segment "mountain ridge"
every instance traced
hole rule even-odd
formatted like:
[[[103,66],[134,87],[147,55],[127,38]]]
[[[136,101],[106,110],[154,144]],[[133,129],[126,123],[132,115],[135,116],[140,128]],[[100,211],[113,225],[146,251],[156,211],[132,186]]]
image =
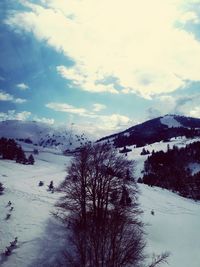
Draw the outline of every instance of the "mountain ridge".
[[[88,141],[87,137],[83,134],[76,134],[72,128],[68,129],[65,127],[57,127],[46,124],[41,122],[31,121],[8,120],[0,122],[0,137],[12,138],[13,139],[20,142],[34,145],[35,146],[40,146],[48,148],[52,148],[57,149],[63,151],[71,151],[87,143]]]
[[[160,141],[167,141],[171,138],[182,136],[189,138],[200,137],[200,119],[177,115],[167,114],[167,115],[155,118],[133,126],[120,132],[100,138],[97,142],[105,141],[114,144],[115,147],[121,147],[134,145],[140,147]],[[63,151],[72,151],[88,143],[89,141],[83,132],[83,134],[75,133],[74,129],[70,128],[53,126],[41,122],[31,121],[8,120],[0,122],[0,137],[12,138],[20,142],[48,148],[53,148]]]
[[[111,142],[117,147],[121,147],[129,145],[143,146],[147,144],[153,144],[151,143],[162,141],[160,140],[166,141],[174,137],[182,136],[191,137],[195,137],[200,136],[200,119],[196,118],[189,117],[177,115],[167,114],[167,115],[155,118],[136,125],[118,133],[103,137],[96,142],[104,141]]]

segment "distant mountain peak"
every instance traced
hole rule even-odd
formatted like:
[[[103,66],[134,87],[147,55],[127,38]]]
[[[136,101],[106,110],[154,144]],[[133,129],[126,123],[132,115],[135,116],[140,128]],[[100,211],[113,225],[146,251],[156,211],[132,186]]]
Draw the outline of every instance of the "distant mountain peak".
[[[64,127],[55,127],[55,126],[40,122],[32,121],[9,120],[0,122],[0,137],[12,138],[18,141],[39,146],[58,149],[62,151],[69,150],[73,150],[87,143],[88,141],[87,137],[83,134],[75,133],[75,131],[71,129],[68,129]]]
[[[184,136],[191,138],[198,136],[200,136],[200,119],[178,115],[167,114],[167,115],[149,120],[140,124],[131,127],[119,133],[104,137],[97,141],[105,141],[113,143],[116,147],[131,146],[129,145],[143,146],[147,144],[151,144],[155,142],[166,141],[173,137]]]

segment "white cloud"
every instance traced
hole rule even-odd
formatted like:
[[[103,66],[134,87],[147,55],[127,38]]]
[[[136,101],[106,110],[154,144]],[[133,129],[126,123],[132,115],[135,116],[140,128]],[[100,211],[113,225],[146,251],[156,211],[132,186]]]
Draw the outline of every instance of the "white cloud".
[[[47,7],[32,4],[28,1],[23,1],[25,5],[29,7],[30,11],[17,11],[10,16],[6,21],[10,26],[18,30],[33,32],[38,39],[46,42],[57,50],[61,51],[74,60],[75,65],[69,69],[64,66],[58,66],[57,70],[63,77],[71,80],[82,89],[92,92],[102,92],[119,93],[119,87],[112,83],[106,84],[102,81],[107,77],[116,77],[124,93],[136,92],[144,97],[148,98],[155,94],[168,93],[184,86],[187,80],[200,81],[200,43],[195,38],[193,34],[188,32],[183,29],[175,27],[177,21],[184,24],[189,19],[198,23],[199,18],[195,12],[180,8],[185,2],[185,0],[167,0],[163,1],[157,0],[148,1],[144,0],[126,0],[122,1],[108,0],[87,0],[83,1],[77,0],[71,0],[67,1],[63,0],[50,0],[46,2]]]
[[[180,97],[177,101],[178,102],[177,107],[178,112],[182,114],[187,116],[198,117],[200,118],[200,107],[199,109],[200,103],[200,94],[196,94],[192,95],[184,97]]]
[[[35,121],[44,123],[52,125],[56,122],[55,121],[53,118],[46,118],[44,117],[40,118],[36,116],[34,116],[33,119]]]
[[[72,80],[74,85],[79,86],[84,90],[87,91],[94,93],[109,92],[109,93],[118,94],[119,92],[115,89],[113,84],[112,83],[107,85],[102,83],[98,83],[98,79],[100,78],[104,78],[103,74],[100,75],[100,74],[96,72],[91,74],[92,73],[89,74],[85,66],[77,66],[72,68],[68,68],[64,66],[57,66],[57,70],[60,75],[64,78],[69,79],[67,80]]]
[[[27,90],[29,87],[27,84],[23,83],[20,83],[16,85],[20,90]]]
[[[9,94],[2,91],[0,91],[0,101],[13,101],[13,96],[12,96]]]
[[[127,127],[127,126],[131,121],[128,117],[123,115],[117,114],[112,114],[110,115],[102,116],[98,116],[101,122],[101,128],[102,126],[105,130],[106,129],[111,132],[114,131],[116,131],[122,128],[123,127]]]
[[[162,109],[162,113],[165,114],[173,112],[176,108],[177,104],[177,100],[176,97],[175,97],[168,95],[165,95],[161,96],[157,98],[158,103],[158,107],[161,111]]]
[[[190,114],[189,112],[190,116],[200,118],[200,107],[198,106],[194,107],[193,107],[191,111],[190,109]]]
[[[112,134],[123,130],[135,124],[136,123],[132,121],[126,116],[125,116],[118,114],[113,114],[109,115],[103,115],[105,116],[100,115],[96,115],[94,119],[78,123],[73,126],[75,130],[77,130],[82,133],[84,128],[84,133],[92,139],[96,140],[104,136]]]
[[[15,110],[8,110],[8,112],[0,112],[0,121],[11,120],[20,120],[24,121],[28,119],[30,119],[31,114],[32,116],[31,112],[27,111],[18,112]],[[55,121],[51,118],[47,118],[43,117],[41,118],[37,116],[34,116],[33,119],[35,121],[53,125]]]
[[[2,112],[0,112],[0,121],[9,120],[25,120],[29,118],[31,114],[31,112],[27,111],[18,112],[18,113],[14,110],[10,110],[6,113]]]
[[[64,103],[60,103],[50,102],[52,103],[48,103],[47,102],[46,107],[54,110],[55,111],[65,112],[68,113],[77,114],[81,116],[83,116],[87,115],[87,113],[86,109],[82,108],[78,108],[68,104]]]
[[[98,103],[94,103],[96,104],[93,104],[93,110],[94,112],[98,112],[106,108],[106,106],[102,104]]]
[[[15,118],[18,120],[26,120],[30,117],[31,113],[32,112],[24,111],[22,112],[16,113]]]
[[[27,100],[25,99],[19,98],[17,98],[13,100],[14,103],[18,103],[19,104],[27,102]]]
[[[168,114],[176,114],[195,117],[200,117],[200,112],[199,114],[200,108],[199,109],[200,103],[200,94],[194,94],[186,95],[188,94],[184,94],[180,96],[164,95],[157,97],[154,100],[154,106],[147,109],[147,116],[148,118],[152,118]]]
[[[112,133],[128,127],[131,123],[132,122],[129,117],[119,114],[113,114],[103,115],[95,113],[105,108],[105,106],[101,104],[97,103],[92,105],[94,106],[93,112],[91,112],[84,108],[78,108],[74,106],[70,105],[66,103],[49,103],[45,106],[56,111],[69,113],[70,114],[78,115],[83,117],[87,117],[87,121],[81,122],[75,127],[81,129],[81,127],[88,133],[92,136],[94,136],[97,138],[104,135],[110,134]]]
[[[20,104],[24,103],[28,100],[21,98],[15,98],[14,96],[2,91],[0,91],[0,101],[9,101],[13,103]]]
[[[183,23],[192,22],[196,24],[200,23],[199,17],[198,16],[195,12],[190,11],[183,13],[180,17],[180,21]]]
[[[26,102],[28,100],[20,98],[16,98],[13,96],[5,92],[1,91],[0,92],[0,101],[10,101],[17,104],[21,104]]]

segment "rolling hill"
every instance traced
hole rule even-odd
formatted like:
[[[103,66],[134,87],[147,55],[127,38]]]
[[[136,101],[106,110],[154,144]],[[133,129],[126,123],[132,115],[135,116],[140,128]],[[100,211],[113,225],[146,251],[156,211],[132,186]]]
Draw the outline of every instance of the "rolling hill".
[[[184,136],[187,138],[192,138],[200,136],[200,119],[182,116],[174,115],[164,115],[166,116],[156,118],[137,125],[131,127],[119,133],[104,137],[97,141],[104,141],[113,143],[117,147],[121,147],[135,145],[138,147],[140,147],[157,142],[162,141],[167,141],[171,138],[175,137]]]
[[[40,146],[46,148],[51,148],[56,149],[60,151],[71,151],[83,145],[88,142],[87,137],[83,134],[75,134],[73,130],[62,127],[55,127],[44,123],[31,121],[8,120],[0,122],[0,137],[12,138],[19,142],[23,144],[31,144],[35,146]]]

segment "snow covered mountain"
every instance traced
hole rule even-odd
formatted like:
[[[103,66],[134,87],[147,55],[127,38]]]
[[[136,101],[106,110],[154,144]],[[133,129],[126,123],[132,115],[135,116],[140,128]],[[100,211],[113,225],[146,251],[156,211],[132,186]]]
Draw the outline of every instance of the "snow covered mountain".
[[[5,267],[33,267],[37,266],[52,267],[64,265],[63,252],[67,245],[67,229],[51,215],[56,201],[61,197],[59,192],[50,193],[47,189],[51,179],[57,187],[63,180],[66,175],[66,168],[70,163],[71,157],[64,156],[56,152],[60,149],[64,150],[77,147],[87,141],[84,135],[80,136],[74,134],[72,130],[60,129],[38,122],[6,121],[0,123],[0,137],[13,138],[25,146],[41,146],[39,154],[34,155],[35,165],[27,165],[19,164],[9,160],[0,160],[0,181],[5,187],[4,194],[1,195],[0,208],[0,266]],[[159,254],[165,251],[170,251],[169,267],[198,267],[200,259],[199,249],[200,243],[199,221],[200,217],[200,202],[184,198],[167,190],[156,187],[150,187],[143,184],[139,184],[140,195],[139,200],[143,212],[142,217],[147,235],[147,244],[146,251],[150,256],[153,252]],[[149,132],[156,137],[156,130],[163,129],[174,134],[173,130],[185,129],[192,132],[199,131],[200,125],[200,120],[191,118],[168,115],[147,122],[141,125],[135,126],[123,132],[123,136],[127,136],[142,129],[140,135],[144,138],[143,131]],[[143,147],[151,153],[155,151],[167,151],[168,147],[184,147],[192,142],[199,141],[200,137],[190,139],[185,137],[179,137],[163,142],[150,143],[144,147],[129,146],[131,150],[127,155],[128,159],[135,161],[135,178],[143,177],[144,163],[149,155],[141,155]],[[8,258],[3,257],[4,248],[18,236],[18,244]],[[195,172],[200,170],[197,164],[191,167]],[[44,181],[44,186],[38,187],[39,180]],[[8,201],[12,202],[13,211],[8,205]],[[104,139],[112,141],[115,136]],[[27,156],[31,153],[26,150]],[[8,214],[12,215],[6,220]]]
[[[105,141],[112,142],[117,147],[121,147],[126,146],[135,145],[139,147],[161,141],[167,141],[171,138],[175,137],[184,136],[188,138],[193,137],[191,138],[200,136],[200,119],[182,116],[174,115],[164,115],[166,116],[156,118],[134,126],[124,131],[108,136],[104,137],[97,141]]]
[[[35,156],[35,165],[28,165],[18,164],[13,161],[7,160],[0,160],[0,182],[2,182],[5,188],[5,192],[0,197],[0,262],[0,267],[53,267],[64,266],[63,252],[68,245],[66,237],[67,235],[67,229],[50,214],[55,209],[54,205],[61,195],[57,192],[51,193],[47,191],[47,187],[52,179],[55,186],[59,185],[63,180],[66,175],[66,168],[70,163],[70,158],[56,153],[48,152],[45,149]],[[169,265],[161,265],[172,267],[199,267],[200,257],[199,249],[200,243],[200,233],[199,229],[200,211],[200,202],[184,198],[167,190],[155,187],[150,187],[143,184],[139,184],[140,193],[139,200],[143,211],[142,220],[145,224],[145,229],[147,236],[147,254],[151,255],[153,252],[157,254],[167,251],[171,253],[169,260]],[[140,176],[144,165],[144,161],[148,155],[141,156],[142,147],[138,147],[133,149],[128,155],[129,160],[135,160],[136,177]],[[5,258],[2,255],[6,247],[18,236],[18,244],[9,257]],[[168,143],[162,142],[149,145],[146,147],[150,152],[155,151],[166,150]],[[185,139],[177,138],[170,142],[170,145],[185,146],[189,141]],[[14,208],[11,213],[7,202],[11,201]],[[41,179],[45,185],[39,188],[38,183]],[[5,219],[9,211],[12,216],[7,220]],[[151,214],[153,209],[154,215]]]
[[[73,150],[83,145],[88,142],[87,137],[83,134],[75,134],[73,130],[62,127],[55,127],[44,123],[32,121],[9,120],[0,122],[0,137],[12,138],[19,142],[29,144],[36,146],[40,146],[48,148],[52,148],[57,149],[63,151],[69,150]]]

